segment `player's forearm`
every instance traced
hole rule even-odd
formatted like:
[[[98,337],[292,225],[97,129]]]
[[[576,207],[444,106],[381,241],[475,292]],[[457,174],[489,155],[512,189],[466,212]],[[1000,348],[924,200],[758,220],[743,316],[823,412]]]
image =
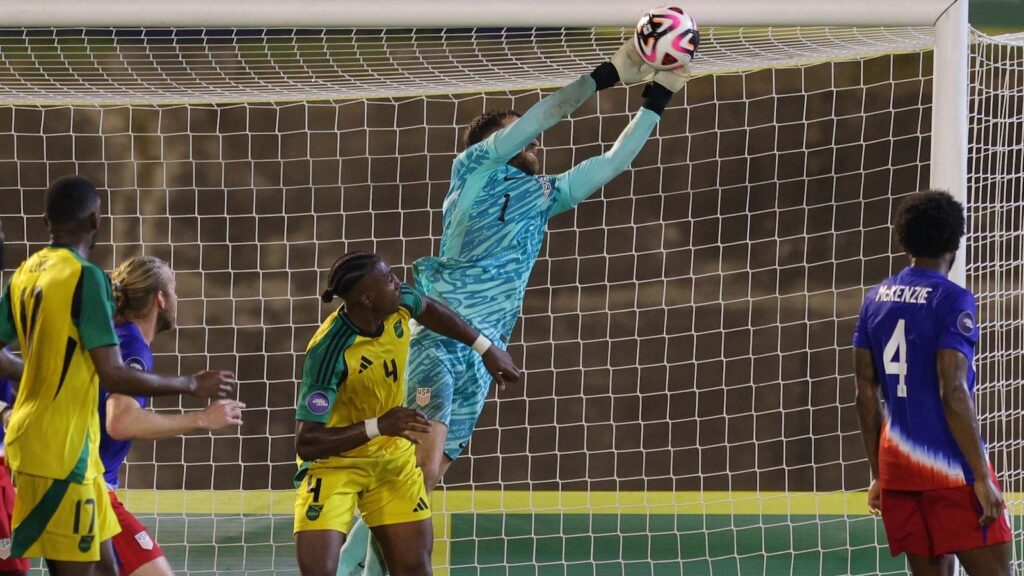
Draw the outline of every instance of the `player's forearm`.
[[[943,405],[945,416],[951,432],[958,446],[961,450],[976,478],[986,478],[988,474],[988,462],[980,440],[980,433],[975,412],[972,401],[965,387],[943,396]]]
[[[423,308],[416,318],[417,322],[434,332],[460,342],[471,347],[481,333],[467,323],[462,317],[443,304],[428,297],[423,297]]]
[[[862,438],[873,478],[877,479],[879,475],[879,442],[882,424],[882,413],[878,396],[875,390],[863,393],[859,382],[856,403]]]
[[[165,396],[170,395],[193,394],[196,389],[196,380],[190,376],[167,376],[149,373],[130,368],[122,364],[118,366],[112,366],[100,375],[101,379],[101,386],[109,392],[137,396]]]
[[[873,357],[870,350],[862,348],[854,348],[854,380],[856,388],[856,405],[861,429],[861,433],[873,478],[877,479],[879,475],[879,442],[883,420],[883,414],[881,404],[880,384],[877,380]]]
[[[198,411],[182,414],[160,414],[141,408],[140,409],[115,417],[108,415],[107,426],[107,432],[113,438],[119,440],[155,440],[176,437],[194,430],[205,429],[202,419],[202,413]]]
[[[553,213],[557,214],[574,207],[605,185],[616,176],[627,170],[649,138],[660,119],[660,115],[643,107],[633,118],[610,149],[603,154],[584,161],[557,178],[556,187],[559,191],[558,204]]]
[[[299,421],[297,425],[295,440],[296,452],[300,459],[307,461],[337,456],[362,446],[371,441],[364,421],[352,425],[340,427],[328,427],[321,424]]]
[[[585,75],[554,93],[544,98],[534,105],[520,118],[508,127],[494,134],[494,147],[498,156],[511,158],[520,152],[541,133],[553,126],[573,112],[596,92],[597,84],[591,76]]]
[[[966,356],[954,350],[939,350],[937,357],[937,363],[940,385],[940,394],[947,423],[954,438],[976,478],[984,478],[988,476],[988,462],[982,442],[973,401],[967,386],[967,377],[968,369]]]

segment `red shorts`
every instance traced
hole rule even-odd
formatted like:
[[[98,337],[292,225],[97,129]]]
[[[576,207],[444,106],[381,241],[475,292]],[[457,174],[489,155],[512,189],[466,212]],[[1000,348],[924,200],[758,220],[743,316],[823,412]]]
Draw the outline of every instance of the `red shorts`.
[[[982,509],[971,485],[953,488],[922,491],[908,491],[882,490],[881,499],[882,517],[892,556],[896,556],[903,552],[919,556],[934,557],[1012,541],[1012,534],[1007,511],[986,526],[979,525]]]
[[[114,512],[122,529],[120,533],[112,538],[114,548],[120,569],[120,574],[129,575],[142,566],[164,555],[160,547],[150,535],[146,527],[128,511],[117,498],[115,493],[112,489],[109,493]]]
[[[26,558],[10,558],[12,539],[11,521],[15,497],[15,490],[10,477],[8,473],[4,457],[0,455],[0,572],[27,572],[30,568],[30,561]]]

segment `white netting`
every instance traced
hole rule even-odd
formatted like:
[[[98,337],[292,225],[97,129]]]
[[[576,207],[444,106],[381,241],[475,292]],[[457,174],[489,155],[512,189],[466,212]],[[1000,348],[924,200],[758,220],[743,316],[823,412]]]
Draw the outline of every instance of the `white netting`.
[[[971,228],[967,239],[969,283],[977,294],[982,336],[977,363],[978,377],[978,405],[983,431],[988,439],[992,457],[1002,476],[1004,489],[1013,495],[1007,499],[1012,509],[1019,512],[1024,484],[1024,413],[1020,410],[1024,399],[1024,368],[1020,352],[1024,343],[1024,298],[1021,281],[1024,276],[1024,171],[1024,35],[992,37],[976,32],[971,57],[972,79],[970,88],[969,209]],[[1020,549],[1020,518],[1015,516],[1016,543],[1014,573],[1024,572],[1024,557]]]
[[[526,371],[525,387],[488,404],[468,454],[454,464],[435,499],[438,573],[481,574],[902,573],[903,563],[889,559],[880,526],[863,508],[867,471],[853,405],[849,342],[862,291],[902,265],[888,223],[899,196],[927,186],[931,91],[931,29],[706,29],[696,78],[679,97],[631,169],[574,212],[556,219],[534,273],[512,350]],[[136,445],[128,466],[126,502],[150,525],[178,571],[190,573],[295,573],[290,520],[295,384],[306,343],[325,312],[317,296],[325,270],[342,250],[374,249],[401,266],[433,251],[440,235],[440,210],[461,128],[486,108],[527,108],[545,92],[535,88],[565,83],[603,59],[622,39],[622,30],[422,31],[5,30],[0,42],[0,155],[0,204],[12,265],[46,242],[40,192],[52,179],[73,171],[91,177],[107,192],[108,223],[93,260],[108,269],[127,255],[143,252],[167,258],[178,272],[179,330],[155,339],[159,370],[192,372],[209,365],[238,371],[246,422],[240,431]],[[606,90],[542,138],[545,172],[557,173],[609,146],[640,104],[640,87]],[[195,407],[195,402],[157,401],[160,408]]]
[[[622,29],[362,30],[320,30],[270,29],[266,30],[146,29],[0,29],[0,102],[52,104],[153,104],[311,100],[495,91],[563,85],[607,58],[621,43],[625,33]],[[932,28],[816,28],[707,29],[695,70],[698,74],[773,66],[794,65],[921,49],[931,46]]]

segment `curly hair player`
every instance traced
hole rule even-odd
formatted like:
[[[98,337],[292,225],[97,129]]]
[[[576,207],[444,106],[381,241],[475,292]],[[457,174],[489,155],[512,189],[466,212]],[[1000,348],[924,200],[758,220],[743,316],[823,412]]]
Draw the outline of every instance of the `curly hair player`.
[[[956,556],[971,576],[1008,576],[1012,535],[996,475],[986,456],[986,447],[979,431],[973,400],[975,377],[972,358],[979,335],[974,294],[947,278],[965,230],[964,207],[945,192],[928,191],[912,195],[900,205],[896,225],[897,238],[910,257],[910,265],[867,292],[853,338],[858,415],[873,479],[869,488],[868,505],[873,514],[881,514],[892,554],[906,553],[914,576],[953,576]]]

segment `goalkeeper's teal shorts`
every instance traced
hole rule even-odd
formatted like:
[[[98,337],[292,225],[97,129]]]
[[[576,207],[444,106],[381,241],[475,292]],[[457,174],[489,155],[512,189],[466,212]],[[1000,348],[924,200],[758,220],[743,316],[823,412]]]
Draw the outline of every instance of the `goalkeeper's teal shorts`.
[[[469,442],[493,380],[483,364],[481,357],[470,347],[423,328],[413,336],[410,347],[407,374],[407,393],[406,406],[422,410],[430,420],[444,423],[449,428],[444,453],[453,461],[464,451]]]

